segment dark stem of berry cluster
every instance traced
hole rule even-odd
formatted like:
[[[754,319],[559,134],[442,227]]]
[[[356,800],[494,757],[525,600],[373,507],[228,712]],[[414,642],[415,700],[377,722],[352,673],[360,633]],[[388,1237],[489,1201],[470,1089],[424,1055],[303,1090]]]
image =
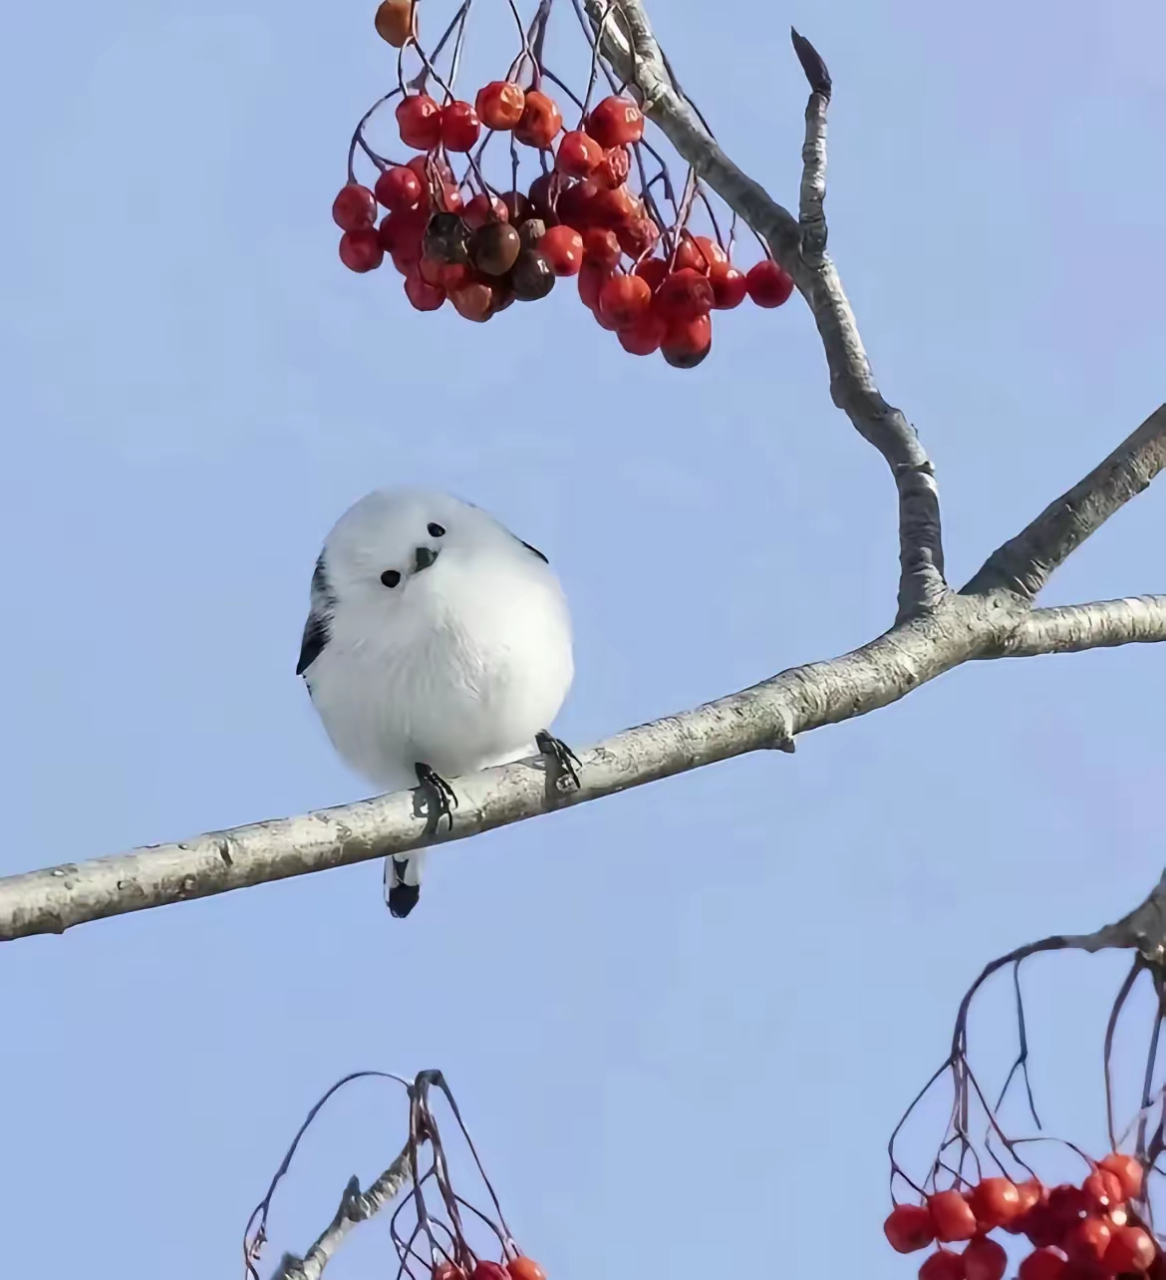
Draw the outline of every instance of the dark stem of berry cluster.
[[[1158,1172],[1157,1161],[1166,1149],[1166,1090],[1154,1087],[1162,1025],[1166,1015],[1166,873],[1146,900],[1124,918],[1089,935],[1054,935],[1018,948],[987,964],[960,1001],[949,1056],[911,1103],[893,1131],[888,1145],[892,1198],[898,1176],[920,1196],[937,1187],[937,1175],[947,1173],[956,1187],[969,1185],[963,1169],[970,1158],[981,1177],[980,1158],[970,1128],[974,1103],[987,1120],[981,1148],[1005,1177],[1010,1172],[994,1148],[994,1138],[1014,1163],[1033,1177],[1033,1170],[1017,1151],[1019,1146],[1041,1141],[1056,1141],[1091,1164],[1091,1158],[1073,1143],[1040,1134],[1025,1138],[1009,1138],[996,1118],[1018,1073],[1023,1079],[1029,1113],[1037,1130],[1042,1129],[1028,1072],[1029,1045],[1019,975],[1020,963],[1037,954],[1049,951],[1127,949],[1135,952],[1134,960],[1115,997],[1107,1020],[1103,1051],[1106,1116],[1110,1145],[1117,1151],[1125,1135],[1117,1133],[1112,1066],[1114,1040],[1121,1015],[1140,975],[1148,973],[1153,984],[1156,1004],[1141,1088],[1140,1111],[1129,1127],[1136,1130],[1135,1154],[1147,1170]],[[973,999],[989,978],[1006,966],[1012,967],[1020,1048],[994,1106],[988,1102],[968,1063],[968,1018]],[[953,1103],[947,1131],[927,1178],[919,1185],[903,1170],[895,1155],[895,1143],[907,1121],[936,1083],[950,1074],[953,1090]],[[954,1145],[960,1153],[953,1165],[945,1155]],[[1144,1208],[1147,1221],[1152,1217],[1148,1197]]]

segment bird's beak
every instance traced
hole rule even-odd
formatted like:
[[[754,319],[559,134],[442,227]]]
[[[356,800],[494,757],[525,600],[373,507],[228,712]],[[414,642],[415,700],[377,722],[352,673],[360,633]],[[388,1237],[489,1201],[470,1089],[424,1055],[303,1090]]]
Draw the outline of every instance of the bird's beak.
[[[437,559],[439,553],[426,546],[418,546],[415,550],[415,569],[414,571],[418,573],[433,565]]]

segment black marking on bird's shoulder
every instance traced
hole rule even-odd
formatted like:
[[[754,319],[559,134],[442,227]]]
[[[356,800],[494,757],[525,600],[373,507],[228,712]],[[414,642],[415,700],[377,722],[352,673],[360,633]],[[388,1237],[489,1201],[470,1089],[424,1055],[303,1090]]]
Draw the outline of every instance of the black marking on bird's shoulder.
[[[392,917],[405,918],[417,904],[420,894],[420,886],[402,884],[398,884],[389,888],[388,897],[388,903]]]
[[[331,591],[325,564],[324,554],[322,551],[314,567],[311,584],[312,597],[320,597],[328,600],[332,599]]]
[[[522,545],[545,563],[550,564],[547,556],[528,542],[522,541]]]
[[[329,616],[312,610],[304,627],[301,650],[296,670],[296,675],[303,675],[322,653],[330,638]]]
[[[304,629],[300,655],[296,670],[296,675],[303,675],[318,657],[329,641],[331,616],[336,602],[328,578],[324,554],[320,553],[316,563],[311,580],[311,609]]]

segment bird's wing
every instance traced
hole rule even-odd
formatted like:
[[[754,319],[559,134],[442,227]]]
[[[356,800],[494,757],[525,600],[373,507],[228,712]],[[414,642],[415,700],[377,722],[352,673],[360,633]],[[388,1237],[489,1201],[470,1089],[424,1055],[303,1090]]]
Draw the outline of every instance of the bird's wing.
[[[547,556],[531,544],[520,539],[521,545],[531,552],[545,563],[550,564]]]
[[[325,648],[330,637],[330,623],[335,603],[335,598],[330,587],[323,553],[321,553],[314,568],[311,585],[311,605],[303,634],[300,654],[296,670],[296,675],[303,675]]]

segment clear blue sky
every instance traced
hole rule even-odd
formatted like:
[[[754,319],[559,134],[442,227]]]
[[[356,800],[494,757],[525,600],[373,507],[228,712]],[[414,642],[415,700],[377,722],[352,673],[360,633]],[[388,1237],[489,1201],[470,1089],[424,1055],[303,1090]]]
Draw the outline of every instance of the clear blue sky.
[[[340,511],[370,487],[433,483],[473,497],[550,555],[574,603],[579,678],[558,730],[577,745],[863,642],[891,622],[896,578],[894,502],[883,464],[830,405],[822,355],[804,306],[728,316],[711,359],[692,374],[624,356],[566,295],[482,327],[406,311],[394,276],[357,278],[339,268],[329,210],[351,124],[389,77],[369,3],[67,1],[13,10],[0,53],[7,200],[0,341],[5,439],[5,824],[0,870],[11,872],[358,798],[364,789],[335,759],[293,673],[317,545]],[[768,1271],[914,1275],[882,1242],[886,1133],[941,1056],[958,997],[985,959],[1043,932],[1091,928],[1133,906],[1161,871],[1166,650],[1134,649],[961,669],[886,712],[803,739],[796,756],[756,755],[436,853],[421,908],[405,923],[389,920],[373,863],[6,946],[0,956],[0,1206],[7,1272],[24,1279],[197,1280],[234,1273],[242,1225],[308,1105],[347,1069],[443,1067],[460,1095],[520,1238],[556,1280]],[[787,202],[795,197],[805,88],[787,42],[791,22],[817,42],[834,75],[829,200],[832,245],[886,395],[920,427],[938,467],[954,581],[1098,460],[1164,398],[1166,12],[1145,0],[1108,5],[863,3],[666,2],[654,16],[679,73],[734,156]],[[1040,1088],[1061,1130],[1088,1143],[1099,1135],[1101,1017],[1121,966],[1072,956],[1031,970]],[[402,1110],[366,1084],[326,1114],[276,1211],[273,1248],[303,1248],[329,1217],[347,1175],[377,1173],[398,1145]],[[1138,498],[1056,576],[1050,602],[1165,590],[1166,489]],[[368,1227],[333,1266],[332,1280],[384,1274],[386,1236]],[[1001,1061],[1011,1042],[1005,990],[979,1033]]]

